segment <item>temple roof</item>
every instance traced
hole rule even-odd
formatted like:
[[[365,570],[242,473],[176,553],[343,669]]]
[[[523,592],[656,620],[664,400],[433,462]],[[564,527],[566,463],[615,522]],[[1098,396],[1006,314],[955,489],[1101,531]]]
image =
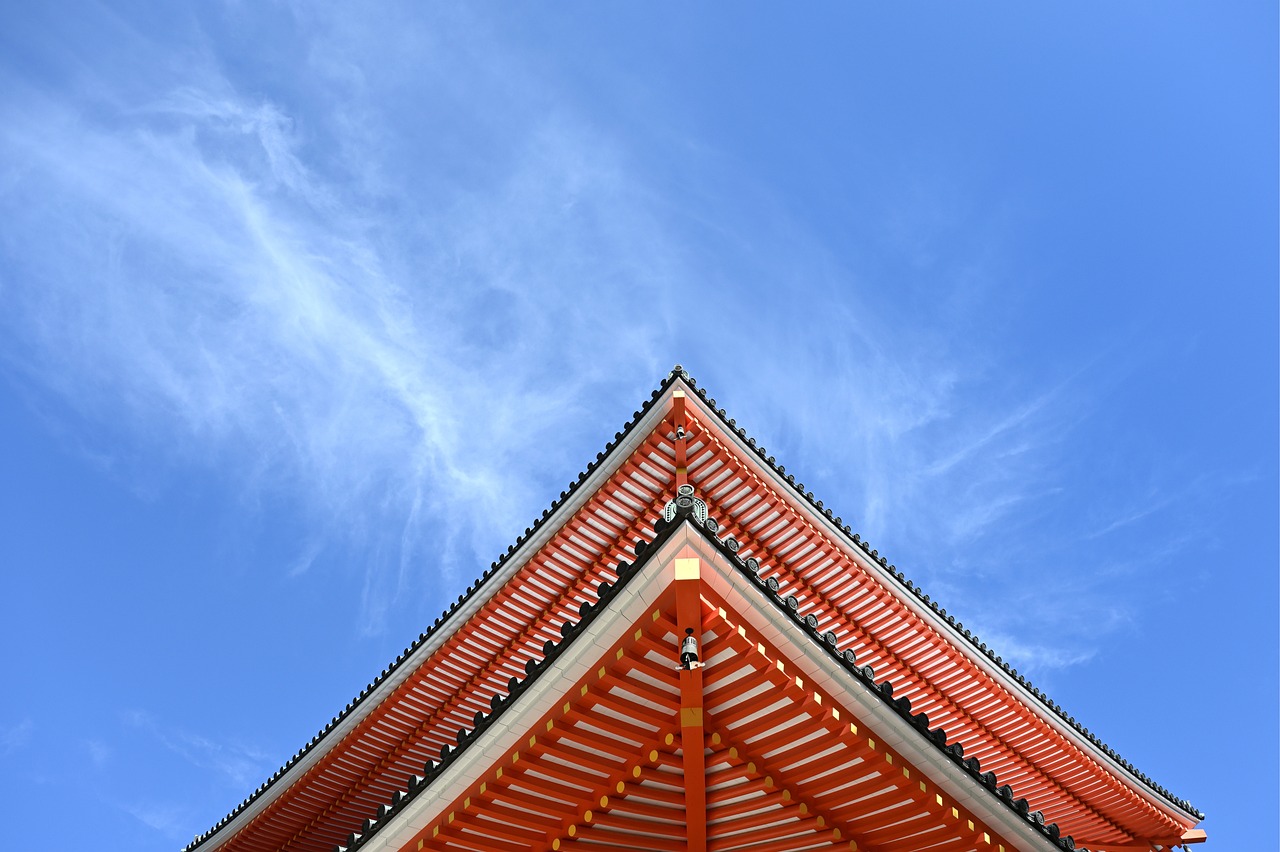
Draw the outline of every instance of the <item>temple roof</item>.
[[[1037,689],[893,566],[761,448],[678,366],[579,476],[469,589],[291,759],[213,828],[186,847],[257,850],[282,841],[317,850],[347,835],[404,787],[441,744],[487,708],[555,636],[549,621],[596,599],[598,589],[621,580],[623,564],[640,556],[653,536],[652,519],[674,493],[676,431],[671,419],[674,401],[689,399],[689,427],[694,436],[687,473],[747,562],[778,564],[775,592],[803,609],[822,612],[822,631],[857,646],[858,658],[887,673],[876,686],[897,680],[898,702],[908,699],[971,736],[971,750],[1047,805],[1063,810],[1076,832],[1106,838],[1115,845],[1178,825],[1190,827],[1204,815],[1133,767]],[[465,627],[493,647],[464,667],[427,672],[426,663],[442,655]],[[934,643],[943,643],[949,668],[943,679],[918,645],[883,627],[883,611]],[[1013,732],[990,719],[990,702],[1014,700],[1031,711]],[[1047,768],[1022,754],[1031,742],[1066,753],[1065,768]],[[312,806],[300,791],[316,783],[325,788]],[[242,841],[251,822],[263,839]],[[481,610],[493,620],[488,628],[476,619]],[[1101,770],[1103,782],[1080,784]],[[957,700],[951,692],[982,698]]]

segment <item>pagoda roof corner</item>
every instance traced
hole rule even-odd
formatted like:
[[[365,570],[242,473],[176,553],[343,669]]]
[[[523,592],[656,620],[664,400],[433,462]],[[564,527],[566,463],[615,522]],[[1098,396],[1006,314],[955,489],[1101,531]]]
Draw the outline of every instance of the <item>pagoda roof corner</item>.
[[[953,685],[959,672],[973,701],[1021,704],[1014,728],[983,730],[977,751],[983,758],[1011,754],[991,763],[1047,802],[1075,801],[1085,814],[1075,820],[1078,837],[1112,833],[1120,846],[1147,830],[1190,829],[1204,815],[1133,767],[1022,676],[886,559],[751,438],[678,363],[624,425],[551,504],[407,649],[265,783],[213,827],[185,847],[255,852],[270,845],[230,842],[283,818],[329,839],[338,825],[380,825],[431,779],[405,784],[423,764],[407,759],[428,743],[448,746],[437,764],[446,765],[527,687],[518,672],[504,690],[495,674],[521,662],[530,684],[541,669],[534,659],[552,660],[594,619],[677,529],[694,529],[750,589],[820,648],[835,649],[829,637],[862,643],[888,672],[878,682],[869,668],[838,651],[830,662],[883,703],[915,737],[936,738],[924,712],[967,724],[967,736],[991,721],[931,685],[935,661],[921,669],[920,647],[941,646]],[[447,683],[439,708],[423,709],[429,718],[414,729],[387,708],[424,690],[435,661],[489,616],[505,624],[492,638],[510,634],[514,643],[477,669],[484,681]],[[1034,813],[944,734],[933,744],[947,767],[1018,812],[1018,820],[1037,822]],[[296,789],[337,784],[352,771],[333,767],[355,754],[369,763],[368,787],[339,793],[333,814],[307,816],[291,798]],[[865,614],[886,607],[900,614],[910,634],[929,638],[905,653],[876,635]],[[662,516],[684,482],[696,489],[706,519]],[[1048,745],[1071,753],[1050,771],[1021,756],[1020,749],[1042,752]],[[694,448],[682,465],[677,424],[687,417],[697,422]],[[369,798],[389,780],[401,789],[393,801]],[[1064,850],[1064,846],[1041,819],[1032,832]],[[546,603],[544,612],[528,616],[530,596]],[[895,697],[890,678],[916,684]],[[1019,730],[1036,730],[1035,746],[1022,743]],[[1081,782],[1100,765],[1102,783]],[[1075,793],[1062,786],[1060,771],[1072,777]],[[475,724],[459,727],[451,719],[472,717]],[[866,610],[867,590],[880,602]],[[761,565],[776,569],[766,579]]]

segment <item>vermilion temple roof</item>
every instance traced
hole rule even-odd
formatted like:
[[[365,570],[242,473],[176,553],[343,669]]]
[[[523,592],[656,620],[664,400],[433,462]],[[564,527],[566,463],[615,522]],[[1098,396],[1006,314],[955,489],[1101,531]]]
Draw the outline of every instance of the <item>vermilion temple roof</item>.
[[[807,491],[678,367],[569,488],[445,613],[282,768],[187,850],[328,849],[388,842],[389,826],[458,785],[453,766],[498,726],[510,727],[512,710],[627,588],[677,530],[692,530],[726,567],[722,599],[739,601],[712,612],[711,641],[742,645],[741,654],[707,671],[710,702],[724,673],[773,679],[795,656],[820,651],[840,675],[824,694],[801,691],[795,701],[808,707],[798,724],[814,733],[824,730],[811,704],[856,703],[877,737],[895,736],[904,773],[916,770],[921,792],[940,775],[974,837],[1003,838],[1015,848],[1075,847],[1072,839],[1097,850],[1169,846],[1203,837],[1191,831],[1203,815],[1131,766],[1004,662]],[[594,843],[609,842],[649,820],[656,850],[663,848],[665,761],[673,759],[670,739],[652,744],[653,763],[634,770],[657,775],[596,815]],[[821,819],[780,802],[770,818],[723,809],[722,836],[772,826],[776,849],[801,848],[786,825],[838,820],[845,811],[829,802]],[[655,692],[648,709],[607,696],[598,709],[616,720],[618,742],[647,745],[634,726],[663,728],[666,705]],[[742,762],[708,739],[707,772],[718,771],[726,789],[770,791]],[[874,848],[926,848],[901,822],[870,829],[863,815],[848,815],[842,824],[879,839]],[[753,658],[742,613],[765,607],[786,630]],[[467,831],[498,831],[485,847],[461,834],[439,848],[536,848],[521,841],[533,827],[496,829],[491,821]],[[710,518],[660,518],[686,480],[706,503]],[[869,759],[877,741],[843,732],[841,755]],[[591,669],[616,686],[630,676],[655,678],[641,668],[618,674],[612,664]],[[793,765],[781,777],[835,770],[794,756]],[[539,778],[554,787],[554,768],[568,758],[551,750]],[[650,658],[670,637],[635,638]],[[572,701],[556,699],[565,719],[585,719]],[[922,807],[922,793],[911,787],[907,813]],[[712,717],[733,728],[727,702]],[[653,625],[668,626],[662,607],[653,612]],[[900,778],[886,796],[905,795]],[[488,786],[519,796],[491,777]]]

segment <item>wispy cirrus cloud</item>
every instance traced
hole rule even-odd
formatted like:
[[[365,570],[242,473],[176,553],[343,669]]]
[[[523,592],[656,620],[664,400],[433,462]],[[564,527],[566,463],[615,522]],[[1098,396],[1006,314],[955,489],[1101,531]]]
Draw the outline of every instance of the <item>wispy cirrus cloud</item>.
[[[25,718],[14,724],[6,726],[0,726],[0,756],[6,756],[16,752],[23,748],[30,742],[36,726],[31,718]]]
[[[148,712],[133,710],[123,714],[124,721],[133,728],[148,734],[170,751],[198,768],[210,770],[223,778],[234,788],[241,788],[265,776],[273,766],[269,756],[259,748],[241,743],[219,741],[203,735],[165,724]]]
[[[956,600],[1008,599],[997,583],[1035,566],[1048,583],[1056,582],[1063,540],[1020,538],[1020,530],[1062,506],[1072,431],[1098,402],[1090,353],[1053,375],[1002,375],[989,294],[1000,263],[1000,222],[956,236],[973,215],[957,207],[958,190],[918,188],[884,209],[889,247],[937,282],[909,300],[922,308],[904,317],[880,293],[889,283],[841,264],[832,248],[761,186],[749,191],[759,202],[727,213],[701,201],[717,196],[716,182],[745,180],[708,150],[693,154],[702,185],[681,187],[637,154],[638,143],[599,129],[532,63],[466,10],[372,16],[339,8],[320,16],[299,5],[289,46],[308,73],[288,91],[248,90],[204,50],[146,46],[171,77],[89,87],[69,98],[16,87],[0,106],[1,307],[6,361],[22,379],[53,393],[148,460],[219,471],[252,499],[279,495],[311,517],[296,553],[278,567],[282,576],[302,576],[329,547],[352,546],[361,554],[360,628],[376,632],[389,608],[439,575],[472,574],[519,531],[637,401],[633,397],[677,359],[738,395],[732,410],[797,470],[839,489],[822,495],[873,541],[907,542],[902,566],[934,588],[956,585]],[[89,448],[109,466],[138,466],[115,440]],[[1108,605],[1096,590],[1079,590],[1081,607]],[[1023,643],[1049,647],[1050,636],[1028,632]]]
[[[6,271],[0,284],[8,342],[3,352],[21,374],[131,440],[165,448],[174,464],[228,466],[254,492],[282,492],[305,504],[331,533],[313,539],[289,569],[300,573],[335,536],[388,555],[368,562],[361,622],[369,630],[413,579],[432,515],[450,506],[451,527],[433,531],[432,562],[447,572],[459,557],[469,566],[486,559],[533,511],[535,494],[581,462],[546,447],[546,436],[572,427],[591,387],[626,374],[646,383],[659,373],[662,327],[632,322],[640,288],[662,288],[663,264],[648,253],[667,239],[616,161],[616,148],[568,114],[523,116],[513,128],[517,138],[477,189],[439,188],[449,162],[409,187],[339,180],[393,143],[376,135],[379,105],[361,74],[351,74],[332,111],[309,116],[311,139],[282,103],[238,92],[229,80],[198,64],[172,86],[132,103],[65,103],[30,91],[3,104],[0,148],[9,166],[0,185],[0,211],[11,224],[0,238]],[[352,62],[373,64],[375,45],[347,44]],[[429,62],[419,69],[444,81],[447,70]],[[319,70],[336,75],[330,52]]]

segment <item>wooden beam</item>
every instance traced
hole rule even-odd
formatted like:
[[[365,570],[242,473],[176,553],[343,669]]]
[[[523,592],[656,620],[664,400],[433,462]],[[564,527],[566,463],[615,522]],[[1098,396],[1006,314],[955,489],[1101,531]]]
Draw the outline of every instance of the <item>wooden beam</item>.
[[[705,769],[702,679],[701,662],[696,662],[690,667],[681,666],[679,673],[681,700],[680,712],[681,744],[684,774],[687,838],[687,849],[691,852],[707,852],[706,773]],[[695,556],[675,558],[674,564],[679,639],[689,630],[701,645],[703,634],[703,617],[701,595],[701,560]],[[698,661],[707,659],[706,649],[698,647]]]
[[[688,480],[687,461],[687,438],[688,422],[685,410],[685,396],[683,391],[675,391],[673,395],[673,422],[675,429],[675,447],[676,487],[686,484]]]

